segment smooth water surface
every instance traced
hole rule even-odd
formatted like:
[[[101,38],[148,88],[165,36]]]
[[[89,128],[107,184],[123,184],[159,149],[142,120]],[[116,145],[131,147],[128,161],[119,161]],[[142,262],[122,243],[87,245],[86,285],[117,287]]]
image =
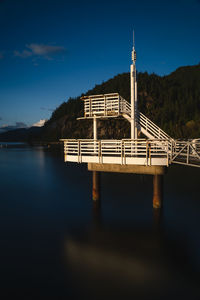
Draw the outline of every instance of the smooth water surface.
[[[157,222],[152,212],[152,176],[147,176],[128,174],[116,174],[102,173],[101,178],[101,208],[94,204],[91,197],[92,185],[92,177],[86,166],[74,164],[65,164],[62,157],[53,155],[42,148],[0,148],[0,187],[1,195],[0,210],[2,293],[13,294],[21,299],[112,299],[169,299],[175,296],[178,299],[200,299],[199,285],[200,263],[200,199],[199,195],[200,177],[200,169],[178,166],[171,166],[164,178],[164,206],[161,224]]]

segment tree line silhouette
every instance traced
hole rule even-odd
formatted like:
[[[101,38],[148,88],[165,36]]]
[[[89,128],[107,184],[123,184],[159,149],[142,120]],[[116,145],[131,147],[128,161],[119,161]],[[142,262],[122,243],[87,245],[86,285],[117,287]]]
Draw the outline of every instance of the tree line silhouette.
[[[170,135],[175,138],[196,138],[200,137],[200,65],[181,67],[167,76],[159,76],[155,74],[149,74],[146,72],[137,74],[138,90],[138,109]],[[78,121],[75,118],[83,116],[83,101],[79,99],[83,94],[79,97],[75,98],[71,98],[67,101],[61,104],[53,113],[49,121],[47,121],[41,133],[40,139],[54,141],[60,138],[92,138],[92,120]],[[84,95],[100,94],[117,92],[130,103],[130,73],[124,73],[118,75],[111,79],[96,86]],[[99,122],[98,131],[99,138],[126,138],[130,137],[130,124],[125,120],[108,120]]]

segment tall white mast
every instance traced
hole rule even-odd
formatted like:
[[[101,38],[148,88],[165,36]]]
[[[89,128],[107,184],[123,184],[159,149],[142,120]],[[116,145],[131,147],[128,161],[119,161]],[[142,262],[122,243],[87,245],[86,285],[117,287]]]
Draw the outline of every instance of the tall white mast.
[[[134,30],[133,32],[133,42],[132,59],[132,63],[130,69],[130,74],[131,92],[131,139],[137,139],[137,126],[136,122],[137,104],[137,88],[136,69],[136,54],[135,47],[134,34]]]

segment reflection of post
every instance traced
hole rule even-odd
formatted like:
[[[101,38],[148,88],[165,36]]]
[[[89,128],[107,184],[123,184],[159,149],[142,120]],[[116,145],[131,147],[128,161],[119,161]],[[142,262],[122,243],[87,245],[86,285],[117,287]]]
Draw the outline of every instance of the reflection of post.
[[[155,209],[154,207],[153,212],[153,226],[154,230],[161,232],[159,231],[162,230],[162,224],[163,210],[162,208],[158,209]]]
[[[94,201],[100,201],[100,172],[94,171],[93,172],[93,184],[92,193],[92,197]]]
[[[101,224],[101,201],[99,200],[95,200],[97,201],[93,201],[93,224],[95,227],[96,228],[100,226]]]
[[[162,208],[163,196],[163,175],[159,175],[155,174],[153,178],[153,208],[156,209],[160,209]]]

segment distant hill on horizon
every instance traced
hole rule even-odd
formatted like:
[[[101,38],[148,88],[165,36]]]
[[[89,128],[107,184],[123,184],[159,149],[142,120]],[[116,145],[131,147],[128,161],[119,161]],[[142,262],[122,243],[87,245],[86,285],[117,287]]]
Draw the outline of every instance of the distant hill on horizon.
[[[35,126],[28,128],[20,128],[12,130],[10,130],[0,133],[0,142],[30,142],[36,138],[37,139],[41,131],[41,127],[33,127]]]

